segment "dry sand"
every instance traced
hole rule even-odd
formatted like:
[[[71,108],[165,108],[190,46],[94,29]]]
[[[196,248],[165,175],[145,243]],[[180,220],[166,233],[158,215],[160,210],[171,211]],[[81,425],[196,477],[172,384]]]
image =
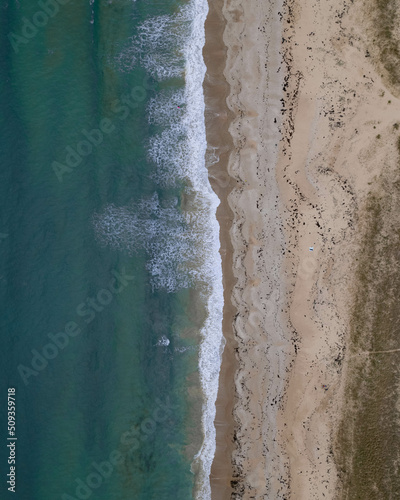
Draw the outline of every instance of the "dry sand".
[[[214,500],[234,498],[294,499],[299,500],[342,498],[341,483],[333,453],[335,434],[343,410],[346,367],[346,352],[355,280],[355,267],[362,231],[360,212],[369,191],[384,170],[393,171],[397,165],[396,143],[398,134],[393,126],[400,117],[400,101],[387,87],[385,75],[370,47],[371,26],[361,4],[336,0],[321,0],[314,3],[300,0],[283,5],[278,2],[226,0],[213,5],[207,29],[206,62],[211,73],[213,51],[221,56],[206,90],[210,110],[219,101],[219,113],[208,115],[208,137],[216,151],[226,156],[209,171],[222,202],[220,216],[226,299],[224,331],[228,343],[223,362],[217,408],[217,448],[211,479]],[[218,138],[210,131],[220,117]],[[212,33],[222,33],[225,48]],[[217,81],[219,86],[212,101],[212,87]],[[230,156],[226,155],[223,144],[229,144]],[[221,76],[223,70],[228,87],[224,87]],[[228,109],[223,113],[225,97]]]

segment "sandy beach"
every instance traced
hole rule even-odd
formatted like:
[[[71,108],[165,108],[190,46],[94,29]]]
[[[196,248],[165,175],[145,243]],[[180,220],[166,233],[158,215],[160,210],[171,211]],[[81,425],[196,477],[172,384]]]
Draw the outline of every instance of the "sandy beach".
[[[399,343],[396,339],[397,244],[399,236],[399,134],[400,106],[395,61],[397,37],[384,38],[393,25],[381,26],[382,14],[376,4],[321,0],[313,4],[300,0],[289,3],[233,0],[213,4],[206,26],[207,42],[204,53],[208,71],[205,84],[208,142],[221,161],[210,166],[210,178],[221,201],[219,212],[225,293],[224,334],[227,340],[221,372],[216,421],[217,447],[211,478],[213,498],[325,499],[342,498],[398,498],[395,456],[365,439],[369,431],[375,436],[373,442],[386,442],[398,427],[398,393],[387,388],[396,386]],[[371,410],[368,431],[362,432],[367,399]],[[381,320],[386,306],[391,321]],[[378,400],[382,392],[390,403]]]

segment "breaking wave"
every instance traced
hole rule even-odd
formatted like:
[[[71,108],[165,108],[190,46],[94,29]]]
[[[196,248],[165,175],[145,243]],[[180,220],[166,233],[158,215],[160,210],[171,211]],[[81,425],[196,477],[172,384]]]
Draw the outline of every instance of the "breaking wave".
[[[164,90],[148,103],[148,120],[159,132],[149,140],[148,158],[155,166],[154,181],[163,187],[184,186],[185,208],[176,206],[162,207],[156,195],[133,205],[123,207],[109,206],[102,212],[95,215],[93,220],[97,236],[102,243],[132,253],[142,250],[146,251],[148,257],[147,264],[154,287],[174,292],[183,287],[196,286],[202,291],[201,296],[208,308],[208,316],[201,331],[202,339],[199,350],[199,368],[204,400],[202,419],[204,439],[200,450],[194,459],[193,468],[197,474],[196,499],[201,500],[211,499],[209,475],[215,451],[215,404],[218,388],[218,380],[224,341],[222,334],[223,291],[221,261],[219,253],[219,226],[215,216],[219,202],[209,183],[206,165],[206,141],[204,114],[205,105],[202,85],[205,73],[202,51],[205,42],[204,25],[208,9],[207,0],[192,0],[174,16],[160,16],[147,20],[142,24],[124,52],[129,61],[141,64],[157,80],[179,77],[185,77],[185,87],[180,91]],[[207,160],[207,164],[212,164],[215,160],[212,155]]]

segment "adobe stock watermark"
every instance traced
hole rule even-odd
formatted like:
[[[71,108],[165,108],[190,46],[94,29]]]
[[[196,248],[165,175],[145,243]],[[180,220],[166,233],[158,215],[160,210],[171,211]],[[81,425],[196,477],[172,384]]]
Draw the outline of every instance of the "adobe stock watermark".
[[[100,120],[97,127],[90,130],[84,129],[81,130],[81,135],[75,144],[66,146],[65,151],[65,157],[63,162],[53,161],[52,166],[54,172],[61,183],[65,174],[70,173],[80,165],[85,157],[88,157],[97,147],[103,143],[105,136],[109,135],[116,130],[116,126],[113,122],[116,118],[120,121],[126,120],[132,110],[138,107],[140,102],[144,101],[147,95],[147,91],[154,89],[154,85],[149,82],[149,78],[146,77],[143,81],[143,85],[135,86],[130,93],[125,95],[120,99],[113,101],[111,110],[114,115],[112,118],[106,116]]]
[[[74,478],[75,485],[74,496],[67,493],[62,493],[61,500],[86,500],[90,498],[95,490],[97,490],[103,483],[109,479],[117,466],[122,464],[128,458],[140,447],[140,443],[146,441],[156,430],[159,425],[165,423],[169,417],[177,407],[171,403],[168,396],[164,404],[160,399],[156,399],[157,406],[153,411],[150,417],[145,418],[139,425],[132,425],[130,429],[124,432],[120,437],[120,445],[117,449],[112,450],[107,459],[99,463],[95,462],[91,462],[91,471],[84,479],[80,478]]]
[[[40,373],[44,371],[51,361],[55,359],[69,344],[71,339],[77,337],[82,333],[83,329],[76,321],[68,321],[65,325],[63,330],[56,333],[50,333],[46,336],[51,340],[41,348],[31,350],[32,356],[29,366],[21,364],[18,365],[17,369],[25,385],[28,385],[30,377],[37,377]],[[107,288],[103,288],[98,291],[95,297],[90,297],[76,307],[76,313],[86,324],[90,324],[95,318],[97,314],[101,313],[113,300],[114,296],[122,292],[135,277],[126,274],[124,269],[120,272],[112,271],[113,276],[109,283]]]
[[[46,26],[51,18],[54,18],[60,10],[60,6],[66,5],[71,0],[39,0],[38,5],[41,8],[35,12],[31,19],[24,17],[22,19],[22,23],[21,34],[17,34],[13,32],[8,33],[8,38],[15,52],[18,53],[20,49],[20,44],[25,45],[36,36],[40,29]]]

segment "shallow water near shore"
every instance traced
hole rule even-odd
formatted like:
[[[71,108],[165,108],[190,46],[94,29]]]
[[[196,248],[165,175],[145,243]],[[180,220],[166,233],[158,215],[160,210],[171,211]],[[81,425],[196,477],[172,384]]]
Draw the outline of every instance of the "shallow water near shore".
[[[59,498],[168,499],[209,498],[209,474],[215,445],[214,408],[222,347],[222,296],[219,228],[214,214],[219,201],[209,186],[205,161],[204,101],[202,87],[205,68],[201,58],[207,3],[200,1],[151,3],[127,0],[79,2],[73,0],[44,15],[40,4],[25,1],[1,3],[1,147],[0,289],[2,298],[2,328],[7,343],[2,351],[4,396],[8,387],[16,388],[17,490],[19,497],[42,500]],[[4,477],[7,472],[7,450],[3,446],[1,466]],[[5,404],[0,411],[5,422]]]

